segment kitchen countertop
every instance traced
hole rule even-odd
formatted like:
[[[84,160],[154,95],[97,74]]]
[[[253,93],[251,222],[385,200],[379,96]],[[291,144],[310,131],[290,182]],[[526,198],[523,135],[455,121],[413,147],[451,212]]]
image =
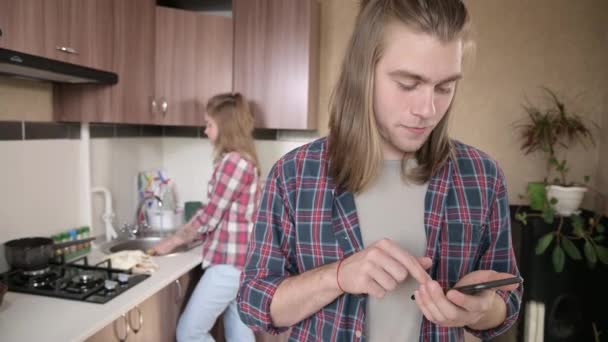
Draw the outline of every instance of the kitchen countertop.
[[[153,258],[159,269],[148,278],[105,304],[96,304],[57,298],[11,292],[7,292],[0,308],[0,341],[83,341],[159,291],[163,288],[194,268],[200,265],[201,261],[201,245],[182,253],[166,256]],[[89,260],[92,265],[104,256],[95,246],[89,256]]]

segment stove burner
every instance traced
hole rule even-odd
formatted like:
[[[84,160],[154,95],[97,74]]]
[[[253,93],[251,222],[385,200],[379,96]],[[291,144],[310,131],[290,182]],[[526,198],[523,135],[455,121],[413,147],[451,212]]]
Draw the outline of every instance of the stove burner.
[[[40,276],[50,272],[50,267],[46,267],[46,268],[35,270],[25,271],[22,273],[26,276],[31,276],[35,277],[36,276]]]
[[[42,278],[34,278],[30,280],[29,285],[35,288],[39,288],[44,287],[50,284],[51,282],[52,281],[48,278],[44,277]]]
[[[109,266],[89,266],[85,256],[83,265],[73,263],[51,264],[46,269],[30,270],[13,270],[0,274],[0,281],[8,285],[10,291],[89,302],[94,303],[105,303],[119,295],[146,279],[149,275],[133,275],[124,271],[113,269]]]
[[[80,285],[86,285],[90,283],[94,283],[99,281],[100,279],[97,275],[90,273],[84,273],[76,276],[72,278],[72,282],[75,284]]]

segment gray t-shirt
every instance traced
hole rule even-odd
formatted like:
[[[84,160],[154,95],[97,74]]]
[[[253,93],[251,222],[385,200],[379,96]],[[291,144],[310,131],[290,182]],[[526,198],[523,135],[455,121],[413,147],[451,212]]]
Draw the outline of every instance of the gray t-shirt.
[[[426,248],[426,234],[424,224],[424,202],[428,184],[418,185],[411,182],[403,183],[400,174],[400,161],[385,161],[377,178],[364,193],[355,196],[355,202],[364,246],[369,246],[375,242],[384,238],[390,239],[398,243],[401,248],[416,256],[423,256]],[[409,299],[418,286],[413,278],[409,277],[393,291],[386,294],[384,298],[379,300],[369,296],[367,303],[367,308],[365,332],[368,341],[372,342],[387,341],[418,341],[420,333],[422,314],[415,302]],[[416,164],[415,160],[409,160],[406,168],[413,168]]]

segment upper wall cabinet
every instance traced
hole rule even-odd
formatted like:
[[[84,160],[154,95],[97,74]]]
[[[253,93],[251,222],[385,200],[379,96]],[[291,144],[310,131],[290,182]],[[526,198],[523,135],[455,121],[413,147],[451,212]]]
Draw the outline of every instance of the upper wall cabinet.
[[[111,86],[58,84],[54,84],[54,115],[57,120],[66,121],[153,124],[159,121],[159,115],[152,114],[152,104],[155,87],[154,69],[155,9],[155,0],[102,0],[111,4],[113,8],[112,18],[114,23],[113,30],[110,34],[113,44],[110,71],[117,73],[119,77],[118,84]]]
[[[3,33],[0,37],[0,47],[30,54],[49,58],[103,70],[109,70],[112,62],[113,1],[100,0],[1,0],[0,5],[0,29]]]
[[[115,27],[113,64],[111,70],[119,75],[118,85],[104,87],[85,85],[55,85],[55,114],[57,119],[63,121],[75,121],[202,126],[205,102],[215,93],[231,91],[232,86],[232,18],[155,6],[155,0],[114,0],[114,12]]]
[[[276,129],[317,129],[317,123],[319,44],[319,24],[320,8],[317,0],[233,0],[234,41],[234,90],[243,93],[251,101],[256,120],[256,127]]]
[[[203,124],[203,116],[207,100],[216,93],[232,91],[232,22],[231,18],[163,7],[156,7],[156,87],[155,96],[157,109],[162,115],[162,123],[168,125],[190,125],[199,126]]]

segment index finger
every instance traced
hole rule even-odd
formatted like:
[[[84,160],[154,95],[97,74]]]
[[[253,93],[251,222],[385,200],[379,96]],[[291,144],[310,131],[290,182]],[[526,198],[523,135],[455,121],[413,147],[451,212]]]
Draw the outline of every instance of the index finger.
[[[381,248],[392,257],[398,261],[406,268],[408,272],[418,283],[423,284],[432,279],[430,276],[418,261],[417,258],[405,251],[401,248],[394,242],[388,239],[383,239],[385,240],[380,240],[376,245]]]

